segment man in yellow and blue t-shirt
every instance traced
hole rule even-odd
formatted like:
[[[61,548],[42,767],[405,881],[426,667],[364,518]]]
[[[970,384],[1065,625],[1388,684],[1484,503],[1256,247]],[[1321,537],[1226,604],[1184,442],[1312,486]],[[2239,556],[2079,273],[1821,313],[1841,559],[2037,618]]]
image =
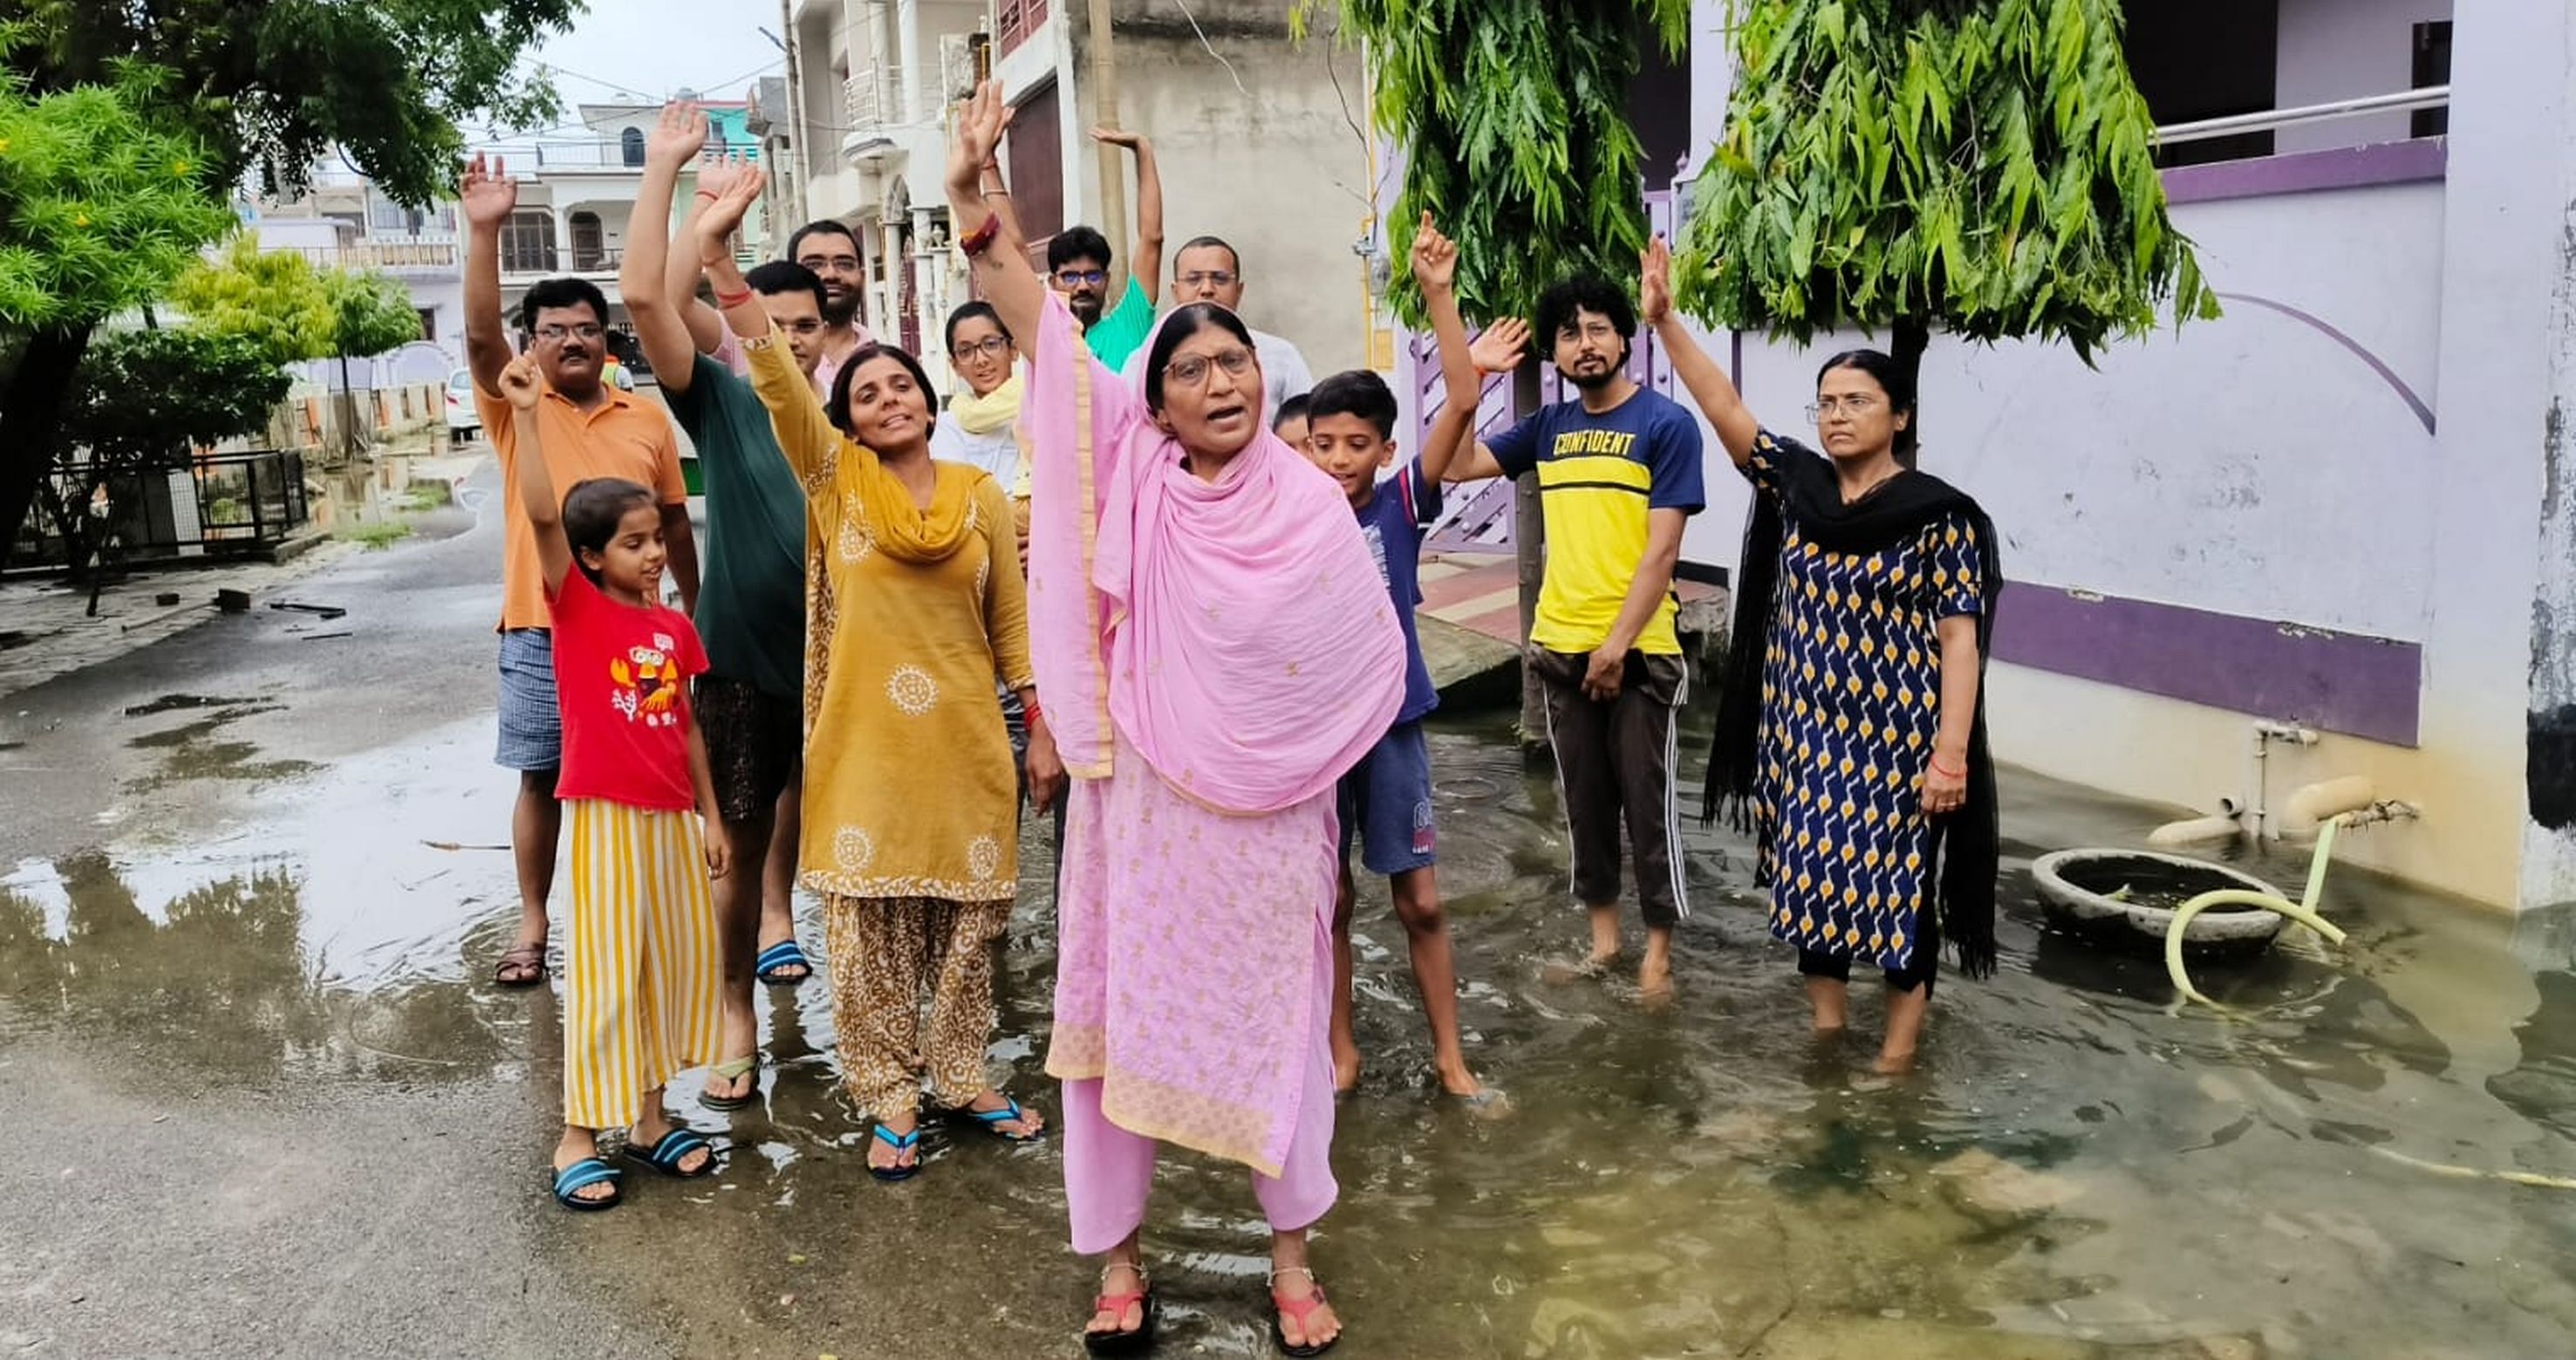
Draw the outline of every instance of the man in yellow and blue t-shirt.
[[[1633,300],[1603,280],[1581,277],[1552,287],[1539,301],[1535,329],[1576,398],[1543,408],[1450,466],[1450,480],[1537,473],[1548,552],[1527,658],[1542,680],[1572,847],[1574,890],[1591,915],[1592,947],[1583,971],[1600,972],[1619,954],[1618,899],[1621,824],[1624,818],[1648,944],[1639,975],[1649,999],[1669,995],[1671,929],[1687,910],[1673,779],[1676,725],[1688,689],[1671,585],[1685,519],[1704,507],[1701,434],[1685,409],[1630,379],[1626,370],[1637,322]]]

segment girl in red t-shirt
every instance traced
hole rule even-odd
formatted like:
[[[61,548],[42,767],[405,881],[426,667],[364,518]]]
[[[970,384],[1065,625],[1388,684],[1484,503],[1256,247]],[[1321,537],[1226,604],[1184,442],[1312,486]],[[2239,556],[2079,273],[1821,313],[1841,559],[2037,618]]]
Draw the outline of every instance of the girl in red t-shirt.
[[[643,486],[612,477],[582,481],[559,504],[540,443],[536,409],[542,394],[538,371],[523,355],[501,375],[518,433],[513,477],[537,541],[550,611],[564,750],[556,793],[570,815],[573,875],[564,1026],[565,1129],[553,1158],[552,1194],[568,1209],[602,1211],[622,1201],[622,1173],[599,1156],[595,1135],[602,1128],[627,1126],[626,1155],[670,1175],[697,1178],[716,1169],[714,1151],[704,1138],[669,1119],[660,1094],[669,1077],[713,1059],[720,1035],[721,965],[709,880],[727,873],[725,841],[701,834],[717,810],[703,739],[688,708],[688,681],[708,666],[690,620],[659,602],[666,555],[655,496]]]

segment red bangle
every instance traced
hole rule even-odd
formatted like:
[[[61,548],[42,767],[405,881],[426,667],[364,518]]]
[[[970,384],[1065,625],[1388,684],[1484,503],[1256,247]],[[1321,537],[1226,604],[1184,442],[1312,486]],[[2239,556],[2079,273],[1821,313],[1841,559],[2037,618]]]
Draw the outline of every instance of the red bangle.
[[[721,291],[716,293],[716,301],[720,310],[730,310],[750,301],[754,295],[753,290],[745,286],[741,291],[729,294]]]
[[[1043,710],[1041,706],[1035,699],[1023,700],[1024,719],[1025,723],[1033,726],[1043,720]]]
[[[1928,764],[1932,771],[1950,777],[1963,779],[1967,777],[1967,770],[1963,768],[1955,770],[1944,767],[1937,757],[1929,758]]]
[[[960,244],[961,251],[970,259],[980,256],[992,243],[998,234],[1000,223],[999,213],[989,215],[984,223],[968,235]]]
[[[701,188],[695,191],[695,196],[711,199],[719,199],[721,196],[712,191],[708,191]]]

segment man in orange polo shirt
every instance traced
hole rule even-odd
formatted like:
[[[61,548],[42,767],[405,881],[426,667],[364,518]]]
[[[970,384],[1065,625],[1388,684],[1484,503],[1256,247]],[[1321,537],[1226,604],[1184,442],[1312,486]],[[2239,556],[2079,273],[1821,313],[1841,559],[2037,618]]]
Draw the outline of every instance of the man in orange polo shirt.
[[[542,449],[554,486],[566,492],[585,479],[619,477],[653,489],[661,503],[661,532],[683,610],[694,611],[699,582],[695,547],[673,427],[664,410],[603,382],[608,304],[598,287],[577,277],[543,279],[527,291],[516,318],[545,382],[537,410]],[[515,496],[500,496],[504,523],[498,763],[521,773],[512,837],[521,899],[521,920],[514,943],[497,964],[493,980],[501,986],[532,986],[546,979],[547,910],[560,831],[560,811],[554,795],[561,748],[548,608],[534,534]],[[512,357],[500,305],[499,232],[517,205],[517,188],[498,161],[477,157],[466,173],[459,198],[470,229],[463,281],[467,355],[479,416],[499,458],[505,487],[511,481],[517,451],[511,410],[499,392],[499,373]]]

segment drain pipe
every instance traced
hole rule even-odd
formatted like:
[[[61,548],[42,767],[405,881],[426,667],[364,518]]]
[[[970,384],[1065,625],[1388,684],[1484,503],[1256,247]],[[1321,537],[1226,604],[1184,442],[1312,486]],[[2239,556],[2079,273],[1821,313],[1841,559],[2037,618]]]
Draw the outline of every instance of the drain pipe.
[[[2248,813],[2250,820],[2249,833],[2257,840],[2264,839],[2268,830],[2268,762],[2270,745],[2277,741],[2307,747],[2316,745],[2320,737],[2316,731],[2296,724],[2258,718],[2253,722],[2255,774],[2253,803]]]

